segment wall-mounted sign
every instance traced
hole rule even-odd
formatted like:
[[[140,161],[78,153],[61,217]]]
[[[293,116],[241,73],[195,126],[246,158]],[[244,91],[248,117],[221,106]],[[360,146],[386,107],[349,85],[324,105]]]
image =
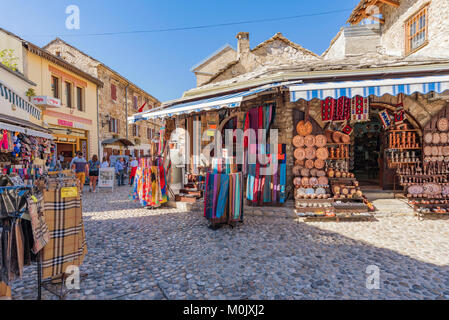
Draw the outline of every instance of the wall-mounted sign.
[[[61,103],[60,99],[55,98],[47,96],[35,96],[33,97],[32,98],[32,102],[36,105],[40,106],[44,106],[48,107],[57,108],[61,107]]]
[[[99,171],[99,175],[98,186],[101,188],[114,188],[115,174],[115,169],[113,168],[100,168]]]
[[[61,119],[58,119],[58,125],[69,127],[73,127],[74,126],[73,122]]]

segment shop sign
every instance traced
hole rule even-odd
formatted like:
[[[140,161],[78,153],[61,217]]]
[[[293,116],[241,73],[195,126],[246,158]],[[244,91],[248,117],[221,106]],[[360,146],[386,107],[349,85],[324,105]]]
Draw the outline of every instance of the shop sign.
[[[101,188],[114,188],[115,178],[115,169],[113,168],[100,168],[99,172],[99,176],[98,185]]]
[[[65,188],[61,188],[61,197],[62,199],[67,198],[71,198],[76,197],[78,196],[78,192],[77,187],[63,187]]]
[[[58,119],[58,125],[69,127],[73,127],[74,126],[73,122],[61,119]]]
[[[61,103],[60,99],[55,98],[47,96],[35,96],[33,97],[32,98],[32,102],[36,105],[40,106],[53,107],[57,107],[57,108],[61,107]]]

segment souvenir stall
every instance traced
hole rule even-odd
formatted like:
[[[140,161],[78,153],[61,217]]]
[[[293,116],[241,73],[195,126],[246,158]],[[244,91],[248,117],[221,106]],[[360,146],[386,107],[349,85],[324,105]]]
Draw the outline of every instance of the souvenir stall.
[[[326,124],[324,129],[309,117],[310,103],[306,103],[305,119],[293,123],[297,134],[293,139],[295,165],[292,170],[295,189],[294,193],[296,213],[301,217],[306,217],[310,220],[314,218],[325,218],[338,220],[346,218],[371,218],[369,203],[364,197],[354,173],[350,172],[351,168],[351,156],[350,151],[351,139],[350,134],[353,129],[349,126],[351,114],[351,109],[356,107],[358,102],[350,99],[343,98],[337,99],[327,98],[321,102],[321,121]],[[353,116],[359,121],[367,121],[369,104],[368,99],[359,103],[362,110],[359,117]]]
[[[449,140],[448,136],[449,124],[449,108],[447,105],[435,115],[431,119],[424,128],[423,143],[423,156],[418,159],[414,159],[404,158],[407,164],[397,169],[400,179],[400,183],[403,187],[409,201],[418,217],[422,219],[426,217],[449,217]],[[402,139],[408,140],[414,147],[415,137],[410,139],[409,134],[415,134],[411,133],[403,134]]]
[[[169,189],[167,182],[166,168],[171,165],[166,163],[165,163],[167,147],[166,146],[165,127],[162,127],[159,133],[158,153],[152,156],[139,159],[139,164],[135,175],[131,193],[131,199],[148,208],[157,208],[169,201],[168,193]]]
[[[55,150],[55,145],[52,140],[52,136],[47,133],[20,127],[0,122],[0,166],[1,174],[6,175],[13,176],[20,180],[25,184],[30,184],[45,173],[50,163],[51,157]]]

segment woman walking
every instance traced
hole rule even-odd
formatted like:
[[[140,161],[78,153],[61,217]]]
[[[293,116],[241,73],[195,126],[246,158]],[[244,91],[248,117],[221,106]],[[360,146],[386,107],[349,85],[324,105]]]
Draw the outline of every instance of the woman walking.
[[[91,191],[95,192],[96,191],[96,187],[99,174],[100,163],[98,160],[98,159],[97,155],[93,155],[92,159],[89,162],[89,173],[90,191],[93,192]]]

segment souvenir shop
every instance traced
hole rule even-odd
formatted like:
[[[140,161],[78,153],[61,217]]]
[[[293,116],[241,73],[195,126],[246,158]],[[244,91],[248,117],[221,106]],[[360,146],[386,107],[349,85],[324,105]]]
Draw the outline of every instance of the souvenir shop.
[[[63,287],[66,268],[71,265],[81,265],[86,251],[85,237],[82,216],[82,207],[78,181],[71,171],[49,172],[55,147],[52,137],[44,128],[40,131],[22,126],[10,123],[0,122],[1,137],[0,156],[0,278],[0,299],[9,299],[14,295],[11,291],[11,283],[31,270],[25,266],[36,265],[38,281],[37,299],[41,298],[42,288],[62,299],[67,293]]]
[[[160,110],[136,115],[130,118],[130,122],[153,118],[175,116],[166,120],[167,138],[171,138],[169,142],[170,151],[175,151],[182,158],[176,166],[182,168],[183,184],[176,196],[176,201],[197,202],[204,198],[204,214],[214,227],[223,224],[235,225],[237,221],[243,221],[243,212],[244,204],[252,206],[272,206],[283,205],[287,199],[286,187],[287,183],[286,144],[279,143],[275,145],[271,143],[270,130],[276,128],[278,88],[268,86],[261,89],[248,90],[237,94],[177,105]],[[233,150],[226,149],[226,134],[238,129],[243,130],[254,129],[255,135],[242,137],[232,136]],[[217,131],[221,134],[222,139],[217,139]],[[259,135],[259,129],[265,129],[264,133]],[[257,154],[265,155],[264,161]],[[170,152],[172,159],[174,152]],[[253,157],[254,161],[248,159]]]
[[[350,217],[369,218],[375,208],[365,196],[365,192],[387,192],[407,198],[410,205],[414,207],[418,216],[425,214],[439,214],[449,212],[449,188],[446,184],[449,172],[448,126],[449,120],[448,105],[446,101],[433,98],[435,94],[439,94],[449,89],[448,76],[346,82],[292,85],[289,90],[291,101],[296,106],[305,111],[305,119],[294,123],[296,130],[293,140],[295,164],[292,169],[296,212],[299,216],[314,217],[327,217],[335,219]],[[428,116],[436,107],[441,111],[425,119],[417,119],[417,110],[423,110]]]

